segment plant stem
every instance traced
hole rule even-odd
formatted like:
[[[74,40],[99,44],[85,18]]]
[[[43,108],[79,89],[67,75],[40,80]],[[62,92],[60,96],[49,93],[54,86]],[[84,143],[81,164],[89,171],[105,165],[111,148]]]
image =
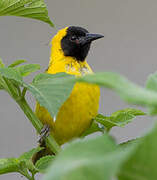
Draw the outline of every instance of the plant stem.
[[[5,89],[13,99],[16,99],[18,95],[17,96],[17,92],[16,88],[15,88],[10,80],[4,77],[3,78],[4,82],[3,86]]]
[[[32,180],[35,180],[35,173],[32,173]]]
[[[27,117],[31,122],[33,126],[34,126],[38,133],[40,133],[42,128],[43,128],[43,125],[36,116],[26,101],[25,98],[21,98],[21,99],[16,101],[23,111]],[[46,138],[47,145],[52,151],[53,152],[56,154],[57,153],[60,151],[60,147],[56,142],[52,136],[51,134],[50,136]]]
[[[34,126],[38,133],[40,133],[40,131],[42,127],[42,123],[39,121],[34,113],[24,98],[21,99],[16,101],[23,111],[27,117],[31,122],[33,126]]]
[[[26,177],[28,180],[35,180],[34,176],[30,176],[28,172],[26,172],[20,171],[19,173]]]
[[[20,106],[24,113],[30,121],[40,135],[40,133],[43,127],[43,125],[32,110],[26,101],[24,97],[26,90],[26,88],[24,89],[22,94],[17,91],[17,87],[15,87],[13,83],[9,80],[7,78],[3,77],[4,81],[4,87],[5,89],[9,94],[17,103]],[[52,150],[52,152],[56,154],[60,151],[60,147],[55,140],[51,134],[50,136],[46,138],[46,142],[48,147]],[[20,92],[20,89],[19,90]]]
[[[22,98],[24,98],[26,93],[27,89],[25,86],[22,91]]]

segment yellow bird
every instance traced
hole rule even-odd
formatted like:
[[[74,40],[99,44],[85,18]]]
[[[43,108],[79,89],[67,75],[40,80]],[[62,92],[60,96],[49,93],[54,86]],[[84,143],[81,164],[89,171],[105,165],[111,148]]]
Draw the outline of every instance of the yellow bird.
[[[56,117],[52,118],[48,111],[43,107],[41,107],[37,102],[36,109],[36,114],[42,123],[48,125],[50,128],[50,133],[52,133],[57,142],[61,145],[70,140],[77,137],[81,136],[83,132],[89,128],[92,122],[92,118],[94,118],[97,114],[99,105],[100,91],[99,86],[85,83],[76,83],[69,97],[60,108],[58,113]],[[86,57],[89,51],[91,44],[91,42],[104,36],[97,34],[90,34],[86,29],[79,27],[74,26],[70,26],[65,28],[61,30],[54,36],[52,40],[52,44],[50,60],[48,69],[46,73],[54,74],[58,73],[63,72],[77,76],[81,76],[92,73],[92,71],[90,67],[86,61]]]

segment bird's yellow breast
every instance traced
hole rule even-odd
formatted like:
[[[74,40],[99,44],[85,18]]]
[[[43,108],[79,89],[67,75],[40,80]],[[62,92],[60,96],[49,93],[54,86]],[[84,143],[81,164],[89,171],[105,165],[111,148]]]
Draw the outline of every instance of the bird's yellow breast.
[[[75,137],[79,137],[91,124],[93,118],[97,115],[99,104],[100,90],[98,86],[90,84],[84,83],[76,83],[68,99],[64,103],[61,107],[56,117],[52,118],[47,110],[43,107],[41,107],[37,102],[36,109],[36,113],[38,117],[44,124],[48,124],[50,126],[51,132],[59,144],[62,144],[70,140]],[[56,47],[52,47],[49,67],[46,73],[55,74],[61,72],[65,72],[72,75],[81,76],[86,74],[93,73],[86,61],[82,62],[77,62],[74,58],[70,57],[65,57],[60,48],[60,44],[56,44],[61,40],[57,39],[62,37],[58,36],[53,39],[55,46]]]
[[[36,109],[36,113],[39,119],[45,124],[49,124],[54,137],[55,137],[59,144],[62,144],[66,142],[75,137],[79,136],[89,127],[91,123],[93,118],[97,115],[99,104],[99,102],[100,90],[98,86],[85,83],[76,83],[70,95],[70,96],[66,101],[61,107],[58,113],[57,117],[55,117],[55,122],[52,118],[46,109],[37,104]],[[60,63],[51,64],[53,65],[48,69],[48,73],[54,74],[60,72],[67,72],[65,73],[76,75],[76,76],[81,75],[87,74],[92,72],[90,68],[86,62],[80,64],[76,64],[76,62],[69,60],[67,61],[70,61],[65,63],[66,60],[62,60],[64,61],[60,65]]]

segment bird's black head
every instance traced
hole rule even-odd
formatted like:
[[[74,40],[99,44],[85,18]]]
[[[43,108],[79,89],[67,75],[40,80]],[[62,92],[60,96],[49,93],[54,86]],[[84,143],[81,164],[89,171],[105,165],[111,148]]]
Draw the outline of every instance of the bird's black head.
[[[65,56],[70,56],[76,58],[76,60],[80,61],[84,61],[88,53],[90,48],[91,42],[97,39],[104,37],[104,36],[97,34],[91,34],[85,29],[81,27],[71,26],[67,29],[67,34],[63,38],[61,41],[61,46]]]

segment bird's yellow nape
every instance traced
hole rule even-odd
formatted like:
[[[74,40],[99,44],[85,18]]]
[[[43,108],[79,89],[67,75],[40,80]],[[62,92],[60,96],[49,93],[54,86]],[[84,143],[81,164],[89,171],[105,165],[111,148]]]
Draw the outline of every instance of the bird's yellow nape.
[[[65,28],[58,31],[56,35],[52,38],[52,42],[51,40],[53,46],[55,46],[57,42],[58,43],[59,42],[60,43],[63,38],[67,33],[67,31],[68,27],[65,27]],[[61,47],[61,46],[60,45],[60,47]]]
[[[60,59],[64,57],[64,55],[63,51],[61,47],[61,40],[62,40],[65,35],[66,37],[68,27],[65,27],[65,28],[58,31],[56,35],[52,38],[51,45],[51,52],[50,59],[50,63],[51,65],[52,61]]]

